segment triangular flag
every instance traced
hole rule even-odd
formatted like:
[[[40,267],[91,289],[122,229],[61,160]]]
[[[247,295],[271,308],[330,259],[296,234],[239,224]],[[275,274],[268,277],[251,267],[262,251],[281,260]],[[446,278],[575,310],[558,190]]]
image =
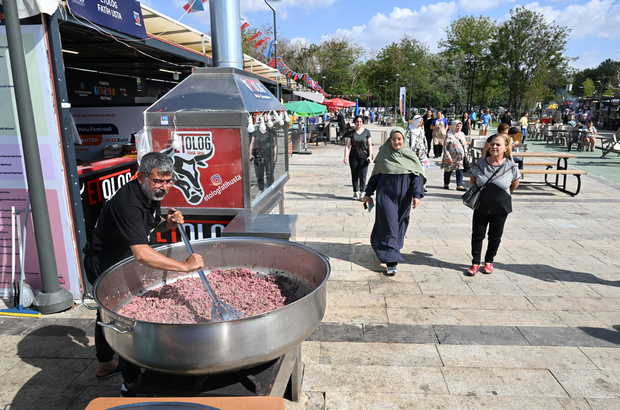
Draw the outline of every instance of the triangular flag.
[[[273,47],[274,41],[272,40],[266,48],[264,55],[267,58],[271,58],[272,53],[273,51]]]
[[[258,36],[262,34],[262,32],[261,31],[257,31],[249,40],[248,38],[248,42],[250,42],[257,38]]]
[[[263,44],[265,41],[269,39],[269,37],[268,37],[266,38],[265,38],[256,42],[256,44],[254,44],[254,48],[256,48]]]
[[[246,28],[250,26],[251,25],[247,22],[245,22],[241,27],[241,31],[243,32]]]
[[[204,7],[203,4],[208,0],[188,0],[188,4],[187,4],[183,6],[184,10],[188,13],[200,11],[204,11]]]
[[[269,67],[274,68],[275,68],[275,58],[271,58],[273,59],[269,62]]]

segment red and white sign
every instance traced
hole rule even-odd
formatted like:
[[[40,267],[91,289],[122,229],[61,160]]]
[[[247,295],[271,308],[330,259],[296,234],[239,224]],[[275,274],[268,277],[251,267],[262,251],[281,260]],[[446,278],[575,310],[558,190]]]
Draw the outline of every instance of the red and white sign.
[[[164,152],[174,160],[176,182],[162,202],[162,207],[197,208],[243,208],[243,192],[241,146],[241,137],[239,129],[200,129],[178,128],[174,130],[170,128],[152,128],[151,133],[153,150],[157,152]]]

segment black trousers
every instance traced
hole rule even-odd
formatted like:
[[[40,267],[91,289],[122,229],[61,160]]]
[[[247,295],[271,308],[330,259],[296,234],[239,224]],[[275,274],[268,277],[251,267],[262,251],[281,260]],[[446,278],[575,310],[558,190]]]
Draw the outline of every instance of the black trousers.
[[[471,248],[472,256],[472,265],[481,265],[481,258],[482,246],[488,226],[488,245],[484,260],[485,263],[492,263],[496,255],[500,245],[506,219],[508,214],[486,215],[475,210],[473,215],[472,228]]]
[[[427,134],[425,135],[427,143],[427,147],[428,151],[427,154],[430,158],[430,150],[432,146],[432,132],[431,134]]]
[[[443,145],[433,145],[434,155],[435,159],[436,158],[442,157],[441,156],[443,152]]]
[[[367,172],[369,164],[368,160],[368,156],[363,150],[356,148],[352,148],[349,154],[349,163],[351,170],[352,182],[353,188],[353,192],[361,192],[365,191],[366,185],[366,180]]]
[[[102,327],[95,323],[95,344],[97,361],[105,363],[113,360],[115,352],[111,347],[105,338]],[[119,356],[119,369],[121,370],[124,381],[130,383],[136,382],[141,373],[141,368]],[[98,258],[87,255],[84,259],[84,267],[87,273],[89,279],[98,277],[102,273],[111,265],[103,263],[101,265]],[[97,322],[101,322],[100,310],[97,310]],[[104,269],[100,269],[100,265],[104,267]]]

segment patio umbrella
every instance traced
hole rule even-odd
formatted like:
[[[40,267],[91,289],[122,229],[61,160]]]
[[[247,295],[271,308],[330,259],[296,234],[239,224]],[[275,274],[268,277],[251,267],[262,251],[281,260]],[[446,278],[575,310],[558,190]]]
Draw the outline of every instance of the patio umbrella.
[[[558,108],[558,104],[554,103],[547,107],[547,109],[556,109]]]
[[[328,111],[324,105],[309,101],[295,101],[293,102],[285,103],[284,105],[289,113],[293,114],[297,116],[306,117],[311,117],[321,115],[326,113]]]
[[[331,108],[339,108],[355,106],[356,104],[354,102],[338,98],[335,98],[330,100],[325,100],[321,103]]]
[[[323,105],[316,103],[308,101],[296,101],[294,102],[285,103],[284,105],[289,113],[302,117],[313,117],[327,113],[327,108]],[[307,145],[306,130],[308,125],[306,118],[304,128],[304,151],[300,152],[300,154],[310,154],[311,152],[307,150]]]

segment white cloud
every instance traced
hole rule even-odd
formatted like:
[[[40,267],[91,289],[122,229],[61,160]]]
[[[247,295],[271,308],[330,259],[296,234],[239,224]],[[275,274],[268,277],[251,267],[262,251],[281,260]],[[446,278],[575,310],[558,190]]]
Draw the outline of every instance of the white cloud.
[[[591,51],[586,51],[582,53],[579,57],[579,59],[571,63],[571,66],[579,70],[583,70],[587,68],[591,68],[596,66],[600,63],[600,59],[599,54],[602,52],[599,50],[589,50]]]
[[[440,3],[423,6],[417,11],[404,8],[395,7],[389,15],[377,13],[365,25],[355,26],[350,29],[338,29],[335,34],[349,36],[352,40],[368,49],[379,49],[393,42],[398,42],[406,34],[426,44],[433,51],[437,51],[437,43],[445,34],[444,30],[448,27],[452,18],[457,12],[456,2],[452,1],[448,3]]]
[[[571,39],[581,39],[588,35],[595,37],[600,37],[615,38],[620,36],[620,8],[619,4],[613,5],[615,0],[591,0],[584,4],[576,4],[570,5],[562,9],[551,6],[541,6],[539,2],[535,2],[525,5],[524,7],[542,14],[547,22],[554,22],[561,26],[566,26],[571,29]]]
[[[488,9],[496,8],[503,3],[512,3],[516,0],[498,0],[494,1],[484,0],[459,0],[457,4],[459,9],[467,13],[478,13]]]
[[[339,0],[313,0],[309,1],[305,0],[288,0],[280,2],[275,2],[269,3],[277,13],[277,18],[288,19],[290,11],[294,11],[296,17],[299,17],[299,13],[309,13],[316,10],[327,9]],[[258,12],[271,11],[263,0],[240,0],[241,14]]]

